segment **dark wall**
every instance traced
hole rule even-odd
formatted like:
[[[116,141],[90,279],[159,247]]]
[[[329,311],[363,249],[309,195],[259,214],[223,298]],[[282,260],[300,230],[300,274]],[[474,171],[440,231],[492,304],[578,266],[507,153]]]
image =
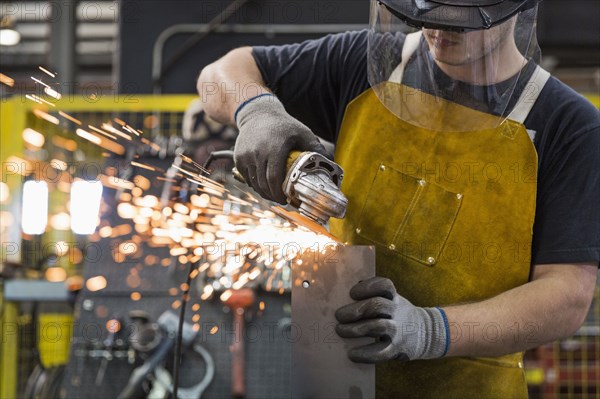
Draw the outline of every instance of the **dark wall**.
[[[120,21],[121,45],[119,52],[119,72],[120,88],[123,93],[152,93],[151,70],[153,45],[160,33],[172,25],[181,24],[204,24],[217,16],[232,1],[226,0],[122,0],[122,11]],[[290,24],[294,25],[313,24],[362,24],[366,27],[368,22],[369,8],[369,0],[302,0],[298,1],[280,0],[251,0],[229,19],[225,23],[242,24],[263,24],[266,30],[270,24]],[[168,72],[163,85],[163,93],[195,93],[195,79],[200,70],[232,49],[243,45],[280,44],[320,37],[324,34],[307,32],[298,34],[211,34],[200,42],[189,52]],[[163,59],[168,60],[190,36],[181,34],[168,41]]]
[[[600,67],[600,0],[545,0],[540,3],[538,22],[538,36],[543,55],[556,57],[559,62],[558,67]]]
[[[153,45],[160,33],[172,25],[181,24],[199,24],[206,23],[219,14],[233,0],[122,0],[122,10],[120,23],[121,35],[121,45],[118,55],[120,65],[119,78],[122,93],[152,93],[151,70]],[[544,56],[556,56],[561,67],[600,66],[600,0],[543,0],[540,6],[538,37]],[[290,24],[296,26],[306,24],[361,24],[366,27],[368,22],[369,0],[251,0],[225,23],[264,24],[266,29],[272,24]],[[167,73],[163,86],[163,93],[195,93],[195,80],[201,68],[217,59],[231,49],[244,45],[279,44],[294,42],[320,37],[323,33],[308,32],[299,34],[211,34],[196,45]],[[191,35],[179,35],[168,41],[163,59],[168,60]]]

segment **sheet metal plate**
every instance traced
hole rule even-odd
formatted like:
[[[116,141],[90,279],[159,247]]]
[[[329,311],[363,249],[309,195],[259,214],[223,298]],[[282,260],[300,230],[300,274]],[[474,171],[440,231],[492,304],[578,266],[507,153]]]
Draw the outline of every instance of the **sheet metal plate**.
[[[289,333],[292,344],[292,398],[375,398],[375,365],[369,365],[352,363],[347,356],[347,351],[352,347],[373,342],[372,338],[350,339],[342,339],[335,332],[336,321],[335,312],[339,307],[352,302],[348,292],[357,282],[375,275],[375,251],[373,247],[357,246],[338,246],[336,250],[326,255],[320,255],[316,262],[303,262],[292,267],[293,284],[292,293],[292,322]]]

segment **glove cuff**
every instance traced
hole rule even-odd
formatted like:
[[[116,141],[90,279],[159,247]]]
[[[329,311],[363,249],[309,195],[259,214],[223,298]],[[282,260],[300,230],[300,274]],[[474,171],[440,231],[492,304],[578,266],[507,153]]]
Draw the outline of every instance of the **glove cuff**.
[[[446,355],[449,349],[450,341],[449,325],[444,309],[438,308],[422,308],[427,313],[426,324],[427,328],[425,330],[427,334],[424,341],[426,342],[423,353],[420,357],[422,359],[433,359],[440,358]]]
[[[276,96],[270,93],[265,93],[252,97],[240,104],[234,115],[234,120],[238,126],[243,123],[244,119],[249,115],[256,112],[257,110],[266,111],[285,111],[283,105]]]

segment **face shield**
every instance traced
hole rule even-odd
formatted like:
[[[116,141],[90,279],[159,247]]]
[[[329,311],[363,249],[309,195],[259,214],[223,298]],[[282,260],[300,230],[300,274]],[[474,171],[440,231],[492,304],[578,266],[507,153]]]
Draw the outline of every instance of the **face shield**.
[[[415,126],[438,131],[469,131],[495,128],[508,118],[512,109],[524,90],[540,56],[535,33],[537,10],[536,1],[498,0],[483,0],[467,2],[463,0],[372,0],[368,52],[368,79],[379,99],[387,109],[401,119]],[[481,3],[478,8],[472,3]]]

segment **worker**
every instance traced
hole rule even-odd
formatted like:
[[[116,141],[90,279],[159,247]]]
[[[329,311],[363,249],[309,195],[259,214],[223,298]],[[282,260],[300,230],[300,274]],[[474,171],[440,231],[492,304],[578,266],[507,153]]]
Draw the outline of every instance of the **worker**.
[[[331,231],[344,243],[375,246],[377,277],[359,282],[349,292],[354,302],[337,310],[337,332],[342,338],[373,337],[375,343],[350,349],[348,355],[355,362],[376,363],[376,388],[378,397],[489,398],[527,397],[522,351],[572,335],[583,323],[593,297],[600,258],[600,113],[590,103],[540,67],[540,53],[535,34],[538,0],[372,0],[369,30],[336,34],[298,44],[235,49],[202,71],[197,86],[210,117],[238,127],[239,133],[234,152],[236,165],[246,180],[265,198],[285,203],[281,187],[285,174],[285,159],[291,150],[326,152],[317,137],[336,143],[335,160],[346,170],[342,188],[349,201],[345,219],[331,221]]]

